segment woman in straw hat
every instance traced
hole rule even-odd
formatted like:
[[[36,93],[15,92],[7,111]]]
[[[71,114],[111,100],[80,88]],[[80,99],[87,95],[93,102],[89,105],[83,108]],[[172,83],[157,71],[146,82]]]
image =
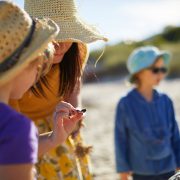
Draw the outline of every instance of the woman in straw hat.
[[[72,131],[76,125],[76,124],[82,117],[83,113],[76,110],[69,104],[64,102],[60,103],[56,108],[53,124],[54,125],[53,132],[39,136],[39,145],[38,143],[37,130],[33,123],[26,117],[10,108],[8,105],[9,98],[18,99],[22,97],[25,92],[33,85],[41,74],[45,73],[49,63],[53,59],[54,49],[53,45],[49,44],[55,37],[58,34],[59,30],[58,26],[51,20],[47,19],[41,20],[32,20],[28,14],[10,1],[0,1],[0,179],[5,180],[11,180],[15,179],[22,180],[28,180],[33,179],[32,171],[33,169],[33,164],[37,162],[37,155],[39,150],[44,149],[40,153],[44,152],[50,148],[58,145],[64,141]],[[67,118],[67,114],[71,113],[71,116]]]
[[[33,90],[34,93],[29,91],[19,102],[11,102],[13,106],[20,110],[20,111],[33,119],[38,127],[40,132],[47,132],[51,130],[51,126],[53,109],[60,100],[65,100],[69,102],[75,107],[80,106],[79,101],[81,78],[88,56],[88,51],[86,43],[90,43],[99,40],[107,41],[107,39],[98,32],[94,27],[87,24],[79,17],[74,0],[25,0],[25,8],[30,15],[34,17],[48,17],[52,19],[60,26],[61,30],[56,39],[54,45],[56,50],[55,54],[54,63],[50,71],[37,85]],[[39,179],[87,179],[85,180],[92,179],[90,171],[89,158],[86,154],[89,150],[89,148],[82,148],[81,145],[83,143],[79,134],[75,137],[69,137],[65,144],[56,148],[55,148],[40,159],[37,167],[39,174]],[[72,134],[76,134],[77,131]]]
[[[127,65],[130,75],[130,81],[136,85],[126,96],[122,98],[118,104],[117,109],[115,125],[115,141],[116,163],[117,171],[120,175],[122,180],[128,180],[131,174],[134,180],[166,180],[173,175],[176,169],[180,167],[180,136],[178,126],[175,117],[174,109],[172,100],[165,94],[161,93],[154,89],[165,77],[167,74],[170,61],[170,55],[167,51],[162,51],[153,46],[144,46],[134,50],[127,61]]]

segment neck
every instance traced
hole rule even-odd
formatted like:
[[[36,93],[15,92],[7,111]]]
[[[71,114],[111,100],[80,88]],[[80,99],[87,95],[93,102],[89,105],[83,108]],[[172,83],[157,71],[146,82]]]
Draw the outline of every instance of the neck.
[[[12,87],[11,84],[7,84],[1,87],[0,88],[0,102],[2,102],[6,104],[8,104],[11,92]]]
[[[140,85],[137,87],[137,89],[144,98],[148,101],[152,101],[153,97],[153,87],[152,86]]]

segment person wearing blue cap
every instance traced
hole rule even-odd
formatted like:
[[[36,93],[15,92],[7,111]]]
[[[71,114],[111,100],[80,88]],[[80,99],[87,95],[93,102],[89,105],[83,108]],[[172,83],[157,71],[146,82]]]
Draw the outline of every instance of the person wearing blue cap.
[[[165,77],[168,71],[168,66],[171,58],[169,53],[165,51],[161,51],[157,48],[153,46],[146,46],[134,50],[127,61],[127,67],[130,74],[129,81],[135,85],[135,86],[125,97],[121,98],[117,106],[115,122],[115,145],[116,167],[118,173],[119,173],[122,180],[128,180],[128,177],[132,175],[133,180],[166,180],[174,174],[176,169],[180,167],[180,136],[178,126],[175,117],[174,109],[172,100],[165,94],[161,93],[154,89]]]

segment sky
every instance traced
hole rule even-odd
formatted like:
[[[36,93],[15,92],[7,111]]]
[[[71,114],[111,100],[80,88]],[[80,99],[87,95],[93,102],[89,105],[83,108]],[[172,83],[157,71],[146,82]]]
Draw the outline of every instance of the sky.
[[[80,16],[90,24],[96,25],[100,31],[106,35],[110,39],[108,44],[112,44],[117,43],[120,41],[131,40],[141,40],[160,32],[168,25],[173,25],[180,26],[180,0],[77,0],[77,4]],[[99,43],[95,42],[91,47],[96,48],[100,47],[104,45],[104,43]],[[22,7],[23,7],[23,0],[13,0]]]

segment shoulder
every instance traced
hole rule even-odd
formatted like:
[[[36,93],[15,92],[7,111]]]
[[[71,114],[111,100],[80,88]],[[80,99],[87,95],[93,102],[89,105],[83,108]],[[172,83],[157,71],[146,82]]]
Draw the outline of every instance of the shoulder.
[[[5,129],[3,130],[10,128],[10,127],[15,129],[17,128],[21,128],[25,131],[28,131],[26,130],[32,127],[34,127],[34,124],[26,117],[20,113],[16,111],[9,106],[4,104],[0,104],[0,117],[1,121],[0,123],[2,127],[2,124]],[[21,130],[19,133],[22,132]],[[17,131],[16,134],[18,133]]]
[[[132,89],[129,91],[120,98],[119,104],[123,104],[122,105],[126,103],[127,101],[132,99],[133,97],[134,91],[136,90]]]
[[[169,104],[173,104],[172,99],[166,94],[160,91],[155,90],[155,93],[159,100],[164,102],[165,103]]]
[[[134,90],[133,89],[127,92],[127,93],[122,96],[118,102],[117,107],[119,109],[124,109],[125,107],[133,97],[132,94],[133,96],[133,92]]]
[[[38,138],[37,130],[34,124],[27,118],[6,105],[5,105],[0,104],[0,118],[1,119],[0,124],[0,162],[1,164],[22,163],[32,163],[36,162]]]

